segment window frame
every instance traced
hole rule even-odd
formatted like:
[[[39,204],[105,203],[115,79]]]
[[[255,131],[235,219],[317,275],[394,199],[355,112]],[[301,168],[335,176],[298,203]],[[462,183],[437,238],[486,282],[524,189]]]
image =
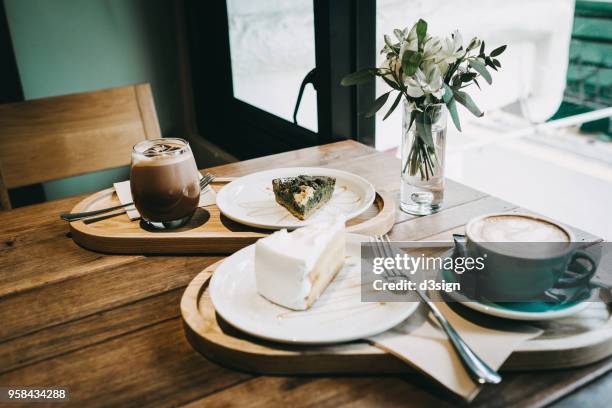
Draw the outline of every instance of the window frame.
[[[343,76],[359,69],[375,65],[375,38],[376,0],[313,0],[314,21],[318,132],[314,132],[240,100],[234,96],[230,49],[227,1],[203,2],[196,0],[186,0],[185,15],[191,62],[191,81],[193,86],[194,108],[199,134],[235,156],[242,159],[270,154],[347,139],[352,139],[373,146],[375,127],[374,118],[365,118],[362,114],[374,100],[375,86],[374,81],[358,86],[342,87],[339,82]],[[214,66],[210,65],[208,58],[214,54]]]

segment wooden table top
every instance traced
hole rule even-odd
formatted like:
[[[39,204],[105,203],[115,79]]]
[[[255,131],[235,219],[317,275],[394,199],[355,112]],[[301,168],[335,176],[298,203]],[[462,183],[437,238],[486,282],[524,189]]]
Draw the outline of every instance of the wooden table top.
[[[184,338],[179,308],[180,295],[191,279],[207,266],[219,260],[220,256],[132,256],[95,253],[77,246],[67,234],[68,226],[57,217],[81,200],[82,195],[0,213],[0,386],[62,386],[70,389],[70,404],[82,406],[162,406],[190,404],[212,406],[340,405],[373,406],[452,406],[458,402],[452,396],[420,375],[377,377],[266,377],[230,370],[207,360],[193,350]],[[338,168],[364,176],[379,189],[399,193],[399,160],[352,141],[346,141],[206,169],[218,176],[239,176],[260,170],[283,166],[318,166]],[[486,387],[472,404],[491,406],[539,406],[552,402],[610,370],[611,359],[579,369],[525,373],[506,373],[502,385]],[[448,180],[444,210],[432,216],[414,217],[398,211],[396,223],[390,235],[397,240],[450,239],[452,233],[459,231],[470,218],[488,212],[517,210],[515,205]],[[581,232],[580,239],[597,240],[594,236]]]

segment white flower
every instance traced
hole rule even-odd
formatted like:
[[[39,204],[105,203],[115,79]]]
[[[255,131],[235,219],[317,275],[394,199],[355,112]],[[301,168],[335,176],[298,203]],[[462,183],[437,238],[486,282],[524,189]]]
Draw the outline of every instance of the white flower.
[[[381,64],[380,64],[379,68],[386,71],[394,71],[396,78],[400,78],[401,63],[397,57],[392,57],[390,58],[385,58]],[[388,73],[384,77],[393,82],[397,82],[396,81],[392,74]]]
[[[434,60],[439,67],[442,72],[446,72],[449,65],[454,63],[457,59],[462,57],[466,53],[462,48],[463,44],[461,34],[457,30],[452,34],[455,34],[451,37],[448,37],[441,41],[441,49],[437,54]]]
[[[401,43],[400,47],[399,56],[400,61],[402,60],[404,52],[407,50],[414,51],[414,52],[418,51],[418,38],[416,30],[418,28],[416,22],[408,33],[407,28],[403,30],[403,38],[401,39]]]
[[[413,76],[405,78],[404,84],[406,85],[406,91],[409,96],[416,98],[418,98],[424,95],[422,88],[423,85],[426,85],[424,74],[419,67]]]
[[[414,75],[405,79],[406,90],[409,96],[417,98],[430,94],[439,99],[441,99],[444,94],[443,79],[439,68],[437,64],[424,62],[423,69],[419,68]]]
[[[428,37],[425,41],[423,52],[423,60],[426,61],[430,60],[434,60],[442,48],[442,40],[438,37]]]

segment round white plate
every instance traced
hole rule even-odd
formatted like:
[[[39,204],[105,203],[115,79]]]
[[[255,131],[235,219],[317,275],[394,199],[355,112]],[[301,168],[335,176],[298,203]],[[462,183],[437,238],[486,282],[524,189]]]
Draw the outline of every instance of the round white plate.
[[[244,248],[227,258],[214,273],[209,286],[211,299],[217,313],[231,325],[251,335],[273,341],[297,344],[324,344],[344,342],[361,339],[381,333],[395,326],[411,315],[418,308],[418,302],[361,302],[360,242],[369,240],[364,236],[353,234],[347,234],[346,262],[343,268],[332,282],[310,309],[303,311],[295,311],[276,305],[259,295],[256,288],[254,269],[254,245]]]
[[[356,217],[368,209],[374,201],[375,197],[374,187],[362,177],[340,170],[310,167],[294,167],[277,169],[259,172],[236,179],[222,188],[216,196],[216,205],[225,216],[237,222],[258,228],[273,229],[287,228],[292,229],[318,222],[327,220],[340,213],[345,215],[347,220]],[[320,208],[306,220],[300,220],[295,217],[287,210],[276,202],[272,188],[272,179],[286,177],[298,176],[299,175],[328,176],[336,178],[335,190],[330,201]]]

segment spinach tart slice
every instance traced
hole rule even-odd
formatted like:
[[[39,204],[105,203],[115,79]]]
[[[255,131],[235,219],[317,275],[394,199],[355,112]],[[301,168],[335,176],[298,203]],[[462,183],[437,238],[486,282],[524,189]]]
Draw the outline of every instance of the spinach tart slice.
[[[275,196],[276,202],[284,207],[293,215],[300,220],[304,220],[314,213],[315,211],[329,201],[332,196],[334,190],[336,179],[332,177],[324,176],[318,176],[300,175],[295,177],[279,178],[272,180],[273,191]]]

